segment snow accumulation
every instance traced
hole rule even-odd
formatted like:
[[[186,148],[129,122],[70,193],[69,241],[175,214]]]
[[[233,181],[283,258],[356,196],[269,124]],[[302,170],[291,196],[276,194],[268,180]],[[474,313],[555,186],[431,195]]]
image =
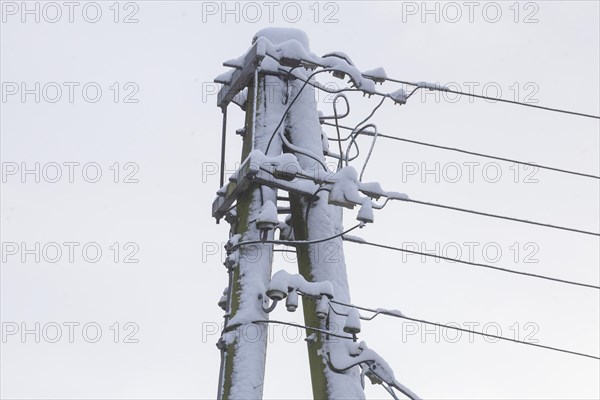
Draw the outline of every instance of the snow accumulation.
[[[291,167],[295,167],[298,171],[302,171],[300,167],[295,156],[290,153],[286,153],[275,156],[266,156],[262,151],[258,150],[254,150],[250,152],[248,158],[251,163],[257,166],[280,166],[288,168]]]
[[[355,205],[362,204],[365,198],[359,195],[358,187],[359,188],[358,174],[353,166],[346,166],[335,173],[331,179],[333,183],[328,185],[331,190],[329,196],[329,203],[335,205],[349,208],[353,208]]]
[[[328,297],[324,295],[317,301],[316,313],[319,319],[324,319],[328,316],[330,307],[330,302]]]
[[[235,265],[239,264],[239,253],[240,252],[237,251],[233,252],[227,256],[224,262],[225,267],[229,268],[233,268]]]
[[[334,296],[332,284],[328,281],[316,282],[309,282],[301,275],[297,274],[293,275],[284,270],[280,270],[273,275],[271,279],[271,283],[269,285],[269,290],[277,290],[286,293],[295,289],[303,293],[313,296],[319,296],[324,295],[330,298]]]
[[[395,379],[393,371],[389,364],[377,353],[368,347],[364,341],[357,344],[353,342],[347,342],[345,351],[338,351],[333,353],[329,353],[329,361],[336,370],[345,370],[355,365],[364,363],[370,365],[372,370],[376,371],[376,377],[373,373],[367,374],[375,384],[381,381],[399,390],[411,398],[416,400],[420,399],[419,397]]]
[[[356,308],[351,308],[348,313],[348,318],[347,316],[346,322],[344,326],[344,332],[352,334],[356,334],[361,332],[360,314]]]
[[[386,192],[386,194],[385,196],[389,198],[391,200],[408,200],[410,199],[408,195],[404,193],[396,192]]]
[[[245,105],[248,99],[248,90],[249,89],[245,88],[243,90],[236,94],[232,100],[235,104],[239,105],[240,107],[241,108],[245,110]]]
[[[388,96],[397,104],[405,104],[407,100],[407,96],[406,91],[402,88],[399,89],[391,93],[390,92]]]
[[[267,38],[271,43],[276,45],[281,44],[290,40],[295,40],[300,44],[307,50],[310,48],[308,35],[303,31],[299,29],[293,28],[276,28],[270,27],[259,30],[255,35],[251,43],[253,43],[261,37]]]
[[[322,58],[335,57],[344,60],[348,64],[352,66],[356,66],[355,65],[351,60],[349,56],[345,53],[340,51],[334,51],[326,54],[322,56]]]
[[[214,82],[219,83],[225,84],[226,85],[230,84],[231,80],[232,77],[235,70],[233,70],[233,69],[219,75],[215,78],[214,77]]]
[[[417,87],[432,90],[447,90],[449,89],[445,86],[441,84],[437,83],[433,83],[421,81],[417,83]]]
[[[386,196],[387,192],[386,193],[378,182],[366,182],[368,183],[358,182],[358,189],[362,192],[373,198],[378,199],[383,196]]]
[[[218,302],[219,307],[220,307],[225,311],[227,311],[228,293],[228,287],[225,287],[221,296]]]
[[[256,221],[257,226],[261,229],[264,228],[273,228],[278,225],[279,221],[278,219],[277,208],[271,200],[267,200],[263,205]]]
[[[349,241],[357,243],[366,243],[366,241],[362,238],[357,236],[351,235],[345,234],[347,235],[343,235],[343,239]]]
[[[280,72],[285,61],[303,62],[316,66],[333,69],[349,77],[354,86],[370,94],[376,93],[375,82],[364,77],[362,73],[356,68],[348,56],[341,52],[332,52],[320,57],[311,52],[307,35],[302,30],[291,28],[266,28],[261,30],[254,36],[253,43],[257,43],[259,52],[269,56],[262,60],[261,69],[273,72]],[[236,68],[242,68],[247,53],[235,59],[229,60],[224,65]],[[226,73],[216,78],[222,83],[230,81],[231,76]],[[307,77],[302,71],[294,70],[293,75],[305,81]],[[375,70],[381,75],[382,69]]]
[[[387,76],[382,68],[365,72],[363,76],[347,55],[338,52],[319,57],[311,52],[307,35],[298,29],[267,28],[258,32],[253,39],[257,54],[263,57],[260,67],[261,71],[288,72],[294,63],[306,66],[290,71],[297,79],[288,80],[288,95],[302,89],[305,95],[294,97],[294,105],[289,110],[285,91],[277,91],[268,111],[256,109],[254,149],[247,160],[253,173],[267,174],[261,167],[278,177],[269,177],[279,183],[284,181],[279,178],[302,174],[312,177],[330,191],[329,198],[323,195],[311,202],[303,197],[300,202],[304,212],[311,205],[307,234],[297,232],[296,240],[312,240],[337,236],[343,231],[342,210],[338,205],[349,207],[360,206],[359,219],[373,221],[373,205],[371,199],[381,197],[408,198],[404,194],[384,191],[378,183],[360,183],[355,168],[348,166],[334,173],[321,167],[324,162],[322,130],[314,100],[314,87],[304,84],[310,73],[308,69],[313,65],[335,72],[338,77],[348,77],[353,85],[368,94],[374,94],[376,80]],[[335,260],[325,261],[321,256],[311,261],[310,277],[279,271],[272,276],[269,256],[252,263],[243,254],[249,247],[241,247],[227,256],[227,266],[239,268],[239,283],[241,287],[237,311],[228,322],[228,329],[268,318],[263,308],[267,300],[264,295],[269,290],[277,290],[289,297],[298,294],[294,290],[318,297],[317,310],[320,317],[328,316],[330,307],[329,301],[333,296],[342,303],[351,303],[343,253],[336,254]],[[402,387],[395,379],[392,371],[385,361],[363,343],[359,345],[348,340],[327,341],[324,336],[313,334],[308,338],[318,341],[323,355],[324,370],[328,384],[327,390],[330,398],[364,399],[364,392],[361,387],[358,364],[365,363],[376,367],[381,379],[396,387]],[[266,342],[250,343],[239,339],[238,329],[222,335],[226,344],[235,343],[235,367],[232,377],[231,398],[261,398],[263,370],[258,366],[265,357]],[[278,221],[275,191],[265,187],[263,200],[256,190],[252,192],[249,220],[265,221],[278,225],[281,235],[293,238],[294,234],[289,225]],[[332,326],[346,326],[351,331],[360,331],[360,318],[355,308],[339,306],[348,317],[331,313],[328,318]],[[342,237],[335,237],[328,241],[306,245],[313,254],[330,254],[333,245],[342,248]],[[242,236],[232,236],[228,244],[230,250],[241,242],[257,240],[260,236],[258,226],[251,224]],[[314,193],[319,186],[309,179],[297,179],[285,182]],[[225,65],[234,69],[242,69],[248,52],[239,58],[227,61]],[[275,87],[282,82],[279,76],[265,74],[265,84]],[[303,150],[296,155],[279,153],[290,146]],[[232,71],[216,77],[220,82],[231,82]],[[272,138],[273,128],[279,124],[285,112],[285,122]],[[395,91],[394,99],[402,99],[402,93]],[[285,127],[286,133],[285,142],[280,134]],[[219,193],[226,194],[226,188],[220,188]],[[273,244],[259,244],[266,249]],[[290,302],[291,309],[296,301],[292,298]]]
[[[307,84],[304,95],[298,97],[286,118],[290,141],[297,146],[319,155],[319,159],[323,161],[321,131],[318,112],[314,103],[314,88]],[[342,209],[329,204],[326,196],[320,196],[313,201],[307,223],[310,228],[305,236],[294,238],[298,240],[323,239],[343,232]],[[343,253],[338,252],[334,260],[326,260],[322,257],[315,257],[311,260],[310,281],[320,282],[325,281],[331,282],[336,300],[346,303],[351,303],[345,264]],[[323,360],[327,383],[328,398],[341,398],[364,399],[365,395],[361,386],[358,368],[353,368],[342,373],[332,371]],[[316,161],[300,153],[297,160],[305,172],[312,172],[311,176],[316,176],[330,181],[333,176],[332,172],[326,173]],[[308,245],[308,250],[313,254],[330,254],[332,248],[340,249],[343,245],[341,238],[337,238],[317,244]],[[344,341],[328,341],[323,339],[318,345],[325,354],[338,351],[339,348],[345,348]],[[316,303],[320,317],[326,317],[329,311],[328,296],[324,296]],[[328,317],[331,325],[343,327],[346,318],[332,313]],[[291,93],[297,93],[305,83],[298,79],[289,81]],[[302,202],[303,212],[309,207],[308,201]],[[345,61],[334,59],[340,62]]]
[[[372,198],[377,199],[381,197],[386,197],[392,200],[408,200],[409,198],[407,194],[393,191],[385,191],[378,182],[358,182],[358,189],[363,193]]]
[[[278,224],[279,234],[279,240],[294,240],[294,236],[292,226],[288,223],[291,219],[291,215],[288,215],[285,222],[281,222]]]
[[[374,222],[374,218],[372,201],[368,198],[364,198],[364,199],[357,216],[357,220],[358,220],[365,223],[370,223]]]
[[[289,292],[287,297],[286,300],[286,307],[287,311],[292,312],[293,312],[297,309],[298,305],[298,293],[296,289],[294,289]]]
[[[231,236],[225,245],[225,249],[228,251],[229,251],[235,246],[238,244],[242,236],[241,234],[235,234]]]
[[[385,314],[395,316],[402,317],[406,316],[399,310],[395,309],[389,309],[379,308],[375,310],[381,314]]]
[[[374,69],[365,71],[363,72],[363,76],[367,77],[377,83],[383,83],[388,77],[383,67],[379,67]]]

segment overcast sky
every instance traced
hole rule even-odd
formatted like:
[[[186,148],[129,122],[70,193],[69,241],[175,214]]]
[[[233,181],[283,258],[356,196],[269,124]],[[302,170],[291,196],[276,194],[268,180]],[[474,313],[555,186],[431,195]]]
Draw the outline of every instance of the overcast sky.
[[[227,13],[222,2],[168,1],[28,4],[2,1],[1,52],[2,265],[1,270],[1,397],[9,399],[207,399],[216,397],[219,363],[218,340],[223,311],[216,305],[227,279],[220,246],[227,240],[228,224],[216,225],[210,210],[218,185],[221,118],[213,78],[227,70],[221,63],[244,54],[257,30],[269,26],[298,27],[308,34],[314,54],[345,51],[361,71],[383,66],[390,77],[411,81],[439,82],[459,90],[600,115],[599,2],[593,1],[480,2],[285,2],[227,3]],[[357,305],[400,309],[409,316],[599,355],[599,291],[445,262],[347,243],[345,249],[352,300]],[[382,316],[364,323],[360,336],[393,366],[397,379],[425,398],[470,399],[527,398],[599,398],[599,361],[512,343],[495,343]],[[414,198],[599,232],[600,216],[599,180],[520,166],[380,138],[365,173],[365,181],[379,181],[385,189],[403,192]],[[598,120],[473,99],[419,92],[404,107],[385,103],[372,119],[383,133],[599,175],[600,124]],[[375,213],[376,221],[357,234],[372,241],[596,285],[600,282],[599,238],[397,202]],[[270,399],[312,397],[303,332],[275,325],[269,343],[263,396]],[[234,105],[230,109],[227,157],[228,174],[234,170],[242,148],[234,130],[243,126],[243,112]],[[368,115],[377,100],[351,95],[352,112],[344,124],[354,125]],[[302,310],[292,314],[278,308],[271,318],[302,323]],[[367,398],[389,398],[383,387],[366,385]],[[278,257],[273,268],[298,271],[294,260]],[[331,115],[331,98],[320,94],[319,109]],[[340,87],[346,83],[327,75],[320,81]],[[354,225],[355,212],[345,213],[345,226]],[[387,83],[381,90],[392,91],[399,86]]]

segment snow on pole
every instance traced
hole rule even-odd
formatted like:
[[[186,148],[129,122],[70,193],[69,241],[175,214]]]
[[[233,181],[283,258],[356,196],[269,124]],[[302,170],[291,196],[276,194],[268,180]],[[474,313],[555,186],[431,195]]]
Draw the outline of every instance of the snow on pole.
[[[233,275],[227,303],[226,324],[223,335],[218,345],[222,350],[223,358],[219,391],[219,399],[262,399],[268,330],[265,324],[256,324],[252,321],[269,319],[263,308],[263,295],[270,282],[273,244],[264,244],[239,247],[228,255],[226,265]],[[244,88],[235,86],[242,82],[249,87],[246,108],[246,128],[243,132],[243,144],[242,161],[248,157],[253,150],[265,152],[268,141],[285,109],[281,90],[267,91],[283,86],[280,78],[260,73],[260,67],[254,63],[257,58],[252,54],[241,59],[249,61],[238,72],[220,79],[231,78],[230,87],[225,87],[219,101],[224,102],[235,95],[235,90]],[[232,227],[232,236],[227,244],[230,252],[238,242],[259,240],[264,239],[272,240],[277,222],[276,190],[255,183],[238,195],[236,207],[229,214]],[[269,155],[278,155],[282,152],[281,143],[276,140],[270,146]],[[260,53],[261,47],[253,44],[253,52]],[[248,73],[253,76],[249,82]],[[237,76],[240,82],[234,82]]]
[[[325,399],[339,399],[344,398],[365,399],[358,367],[351,368],[341,373],[332,371],[327,363],[325,355],[331,352],[347,352],[344,340],[328,338],[325,334],[317,333],[307,342],[314,398]],[[307,86],[291,108],[285,120],[286,135],[295,147],[305,150],[305,154],[286,149],[295,154],[302,169],[315,177],[324,173],[322,165],[325,161],[319,119],[313,87]],[[332,285],[336,300],[350,304],[349,290],[341,238],[315,244],[297,246],[299,270],[301,275],[309,282],[329,281]],[[310,204],[312,199],[290,192],[290,199],[294,236],[295,240],[308,240],[334,236],[342,232],[342,212],[340,207],[328,204],[328,196],[320,196]],[[329,312],[327,317],[321,320],[317,316],[317,304],[329,303],[325,295],[317,302],[305,295],[302,299],[305,325],[325,330],[341,329],[345,323],[346,317]],[[302,80],[292,79],[288,82],[291,93],[298,93],[303,84]],[[347,65],[344,71],[358,77],[354,67]],[[346,62],[338,58],[332,57],[329,62],[341,65]],[[319,155],[318,162],[306,154]],[[310,55],[306,39],[304,51]],[[311,207],[306,221],[307,207]]]

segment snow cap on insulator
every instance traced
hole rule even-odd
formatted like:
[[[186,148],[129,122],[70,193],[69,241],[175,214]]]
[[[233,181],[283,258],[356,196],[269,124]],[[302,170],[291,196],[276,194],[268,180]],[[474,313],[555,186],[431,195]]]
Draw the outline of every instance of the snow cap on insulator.
[[[374,221],[374,216],[372,207],[372,203],[371,199],[367,198],[363,201],[363,202],[357,216],[357,220],[366,223],[373,223]]]
[[[285,219],[285,222],[281,222],[278,224],[279,234],[279,239],[282,240],[293,240],[294,238],[293,230],[291,224],[291,215],[287,215]]]
[[[227,269],[231,269],[231,268],[235,267],[235,265],[239,264],[239,253],[238,251],[234,251],[234,252],[228,255],[223,263]]]
[[[316,313],[319,319],[325,319],[328,315],[330,306],[329,299],[326,295],[322,295],[320,299],[318,300],[316,309]]]
[[[223,309],[223,311],[227,311],[227,298],[228,288],[226,287],[223,291],[223,293],[219,300],[218,305],[219,307]]]
[[[236,246],[239,242],[241,238],[241,234],[235,234],[228,240],[224,247],[227,252],[230,252],[234,246]]]
[[[270,283],[266,292],[266,295],[274,301],[278,301],[282,300],[287,297],[288,291],[289,290],[288,283],[288,275],[289,275],[286,271],[282,270],[273,275]]]
[[[256,221],[257,227],[262,230],[270,230],[274,229],[277,225],[279,221],[277,215],[277,208],[272,201],[268,200],[263,205]]]
[[[286,300],[286,305],[287,311],[291,312],[295,312],[298,306],[298,294],[296,289],[293,289],[293,290],[289,292],[287,297]]]
[[[348,316],[345,323],[344,328],[343,327],[344,332],[349,333],[353,335],[360,333],[361,329],[360,316],[358,310],[355,308],[351,308],[348,313]]]

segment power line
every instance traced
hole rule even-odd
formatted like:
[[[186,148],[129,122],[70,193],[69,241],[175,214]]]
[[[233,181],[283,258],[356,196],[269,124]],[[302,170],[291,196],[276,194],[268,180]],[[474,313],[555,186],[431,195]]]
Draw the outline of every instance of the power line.
[[[549,166],[540,165],[533,163],[520,161],[512,159],[445,146],[444,146],[382,134],[377,134],[379,136],[394,140],[447,150],[492,159],[520,164],[563,173],[596,179],[600,179],[600,176],[572,171]],[[334,70],[330,68],[314,72],[309,77],[305,79],[296,75],[294,77],[304,82],[300,89],[284,113],[275,131],[268,142],[267,151],[277,131],[283,122],[287,114],[306,86],[309,85],[326,92],[339,94],[349,91],[360,91],[360,89],[354,88],[345,88],[333,90],[311,83],[310,79],[318,74],[322,72],[331,72]],[[600,119],[598,116],[545,107],[503,99],[477,95],[463,92],[455,91],[447,88],[435,86],[427,89],[442,91],[485,99],[509,103],[518,104],[531,107],[581,116]],[[338,118],[335,118],[336,124],[321,121],[325,125],[334,126],[354,132],[357,129],[344,126],[338,124]],[[415,90],[421,88],[419,84],[389,78],[385,79],[389,81],[415,86]],[[372,113],[367,119],[368,120],[389,95],[378,93],[372,93],[382,97],[382,102],[376,106]],[[365,134],[373,136],[373,132],[362,132]],[[290,76],[294,67],[287,72]],[[354,135],[350,134],[344,141],[350,138]],[[358,128],[364,121],[357,125]],[[276,58],[268,54],[271,58]],[[368,78],[368,75],[362,75]]]
[[[600,179],[600,176],[569,170],[533,163],[529,162],[525,162],[513,159],[477,152],[462,149],[458,148],[434,144],[426,142],[409,139],[378,133],[378,137],[381,137],[394,140],[445,150],[452,151],[475,156],[519,164],[562,173],[569,174],[596,179]],[[353,131],[353,128],[341,125],[338,124],[337,128]],[[336,141],[340,140],[344,141],[350,139],[351,135],[343,139],[328,138],[331,140]],[[373,136],[375,132],[367,131],[363,131],[362,134]],[[336,126],[335,124],[327,122],[322,122],[323,125]]]
[[[458,207],[424,201],[408,198],[395,198],[392,200],[397,200],[416,204],[446,209],[477,215],[500,219],[548,228],[567,231],[571,232],[600,237],[600,233],[592,232],[579,229],[534,221],[496,214],[462,208]],[[274,174],[266,169],[262,169],[266,172],[274,176]],[[300,176],[298,178],[307,179],[311,179],[313,178]],[[388,197],[384,205],[391,199]],[[384,208],[382,206],[376,208]]]
[[[243,242],[240,242],[233,246],[232,247],[229,252],[231,253],[235,251],[242,246],[257,244],[272,244],[287,245],[292,246],[301,245],[316,244],[328,241],[342,236],[360,227],[361,229],[364,225],[363,221],[362,222],[340,233],[331,236],[326,238],[311,240],[255,240]]]
[[[416,88],[413,92],[419,89],[425,89],[462,95],[477,98],[496,101],[506,103],[524,106],[549,111],[596,119],[600,119],[600,116],[556,108],[547,107],[528,103],[482,95],[453,90],[440,85],[431,85],[424,87],[422,84],[411,82],[386,77],[385,80],[392,82],[413,86]],[[362,75],[367,78],[372,78],[370,75]]]
[[[330,302],[336,304],[348,307],[352,307],[360,310],[402,319],[443,328],[451,329],[463,332],[472,333],[481,336],[493,338],[497,339],[541,348],[545,349],[569,354],[593,359],[600,360],[600,357],[588,354],[546,345],[523,341],[516,339],[498,335],[490,334],[479,331],[433,322],[427,320],[414,318],[405,316],[399,313],[384,313],[379,310],[348,304],[331,299]]]
[[[463,260],[439,255],[416,251],[394,246],[380,244],[366,241],[361,238],[360,240],[346,236],[342,236],[343,240],[355,243],[368,245],[376,247],[418,255],[469,265],[479,267],[491,269],[503,272],[531,277],[541,279],[553,281],[566,284],[584,287],[600,290],[600,286],[583,283],[537,274],[519,271],[492,265]]]
[[[573,232],[583,234],[595,236],[600,236],[600,233],[599,233],[572,228],[533,221],[521,219],[513,217],[489,213],[473,210],[452,206],[406,198],[398,198],[399,201],[408,202],[423,205],[446,209],[494,218],[527,224],[545,227],[548,228]]]
[[[304,82],[298,92],[282,115],[281,119],[271,136],[268,142],[265,153],[268,151],[277,131],[285,119],[286,116],[307,85],[311,86],[328,93],[336,93],[362,91],[361,89],[355,88],[345,88],[333,90],[311,83],[310,80],[318,74],[325,72],[334,72],[335,68],[325,68],[314,72],[305,79],[297,75],[290,74],[295,67],[288,70],[287,73]],[[446,92],[502,102],[516,104],[541,109],[592,118],[600,120],[599,116],[546,107],[504,99],[467,93],[453,90],[443,87],[433,86],[426,89]],[[423,88],[421,85],[415,83],[393,79],[394,78],[386,78],[388,81],[415,86],[413,93],[417,90]],[[373,92],[368,94],[382,96],[384,99],[391,95],[377,92]],[[266,55],[278,61],[277,58],[269,54]],[[362,76],[370,78],[367,74]]]
[[[276,320],[257,320],[252,322],[254,324],[261,323],[280,324],[289,326],[296,327],[321,333],[331,336],[343,339],[353,340],[353,336],[347,336],[336,334],[332,332],[325,330],[308,326],[298,324],[294,323]]]
[[[407,98],[411,96],[415,92],[420,89],[444,92],[488,100],[496,101],[549,111],[595,119],[600,119],[600,116],[562,109],[544,106],[528,103],[482,95],[453,90],[440,85],[429,85],[425,86],[422,84],[385,77],[384,80],[391,82],[403,84],[416,87],[413,91]],[[317,85],[311,84],[312,86],[331,93],[338,93],[348,91],[362,91],[361,89],[355,88],[346,88],[335,91],[329,91]],[[368,92],[369,95],[376,95],[385,97],[389,97],[389,94],[387,94],[376,92]],[[368,79],[373,79],[374,77],[364,73],[362,76]],[[302,81],[303,79],[295,75],[294,76]],[[266,55],[275,59],[277,59],[269,54]],[[334,70],[334,68],[327,68],[327,70]],[[308,83],[309,77],[304,83]]]

